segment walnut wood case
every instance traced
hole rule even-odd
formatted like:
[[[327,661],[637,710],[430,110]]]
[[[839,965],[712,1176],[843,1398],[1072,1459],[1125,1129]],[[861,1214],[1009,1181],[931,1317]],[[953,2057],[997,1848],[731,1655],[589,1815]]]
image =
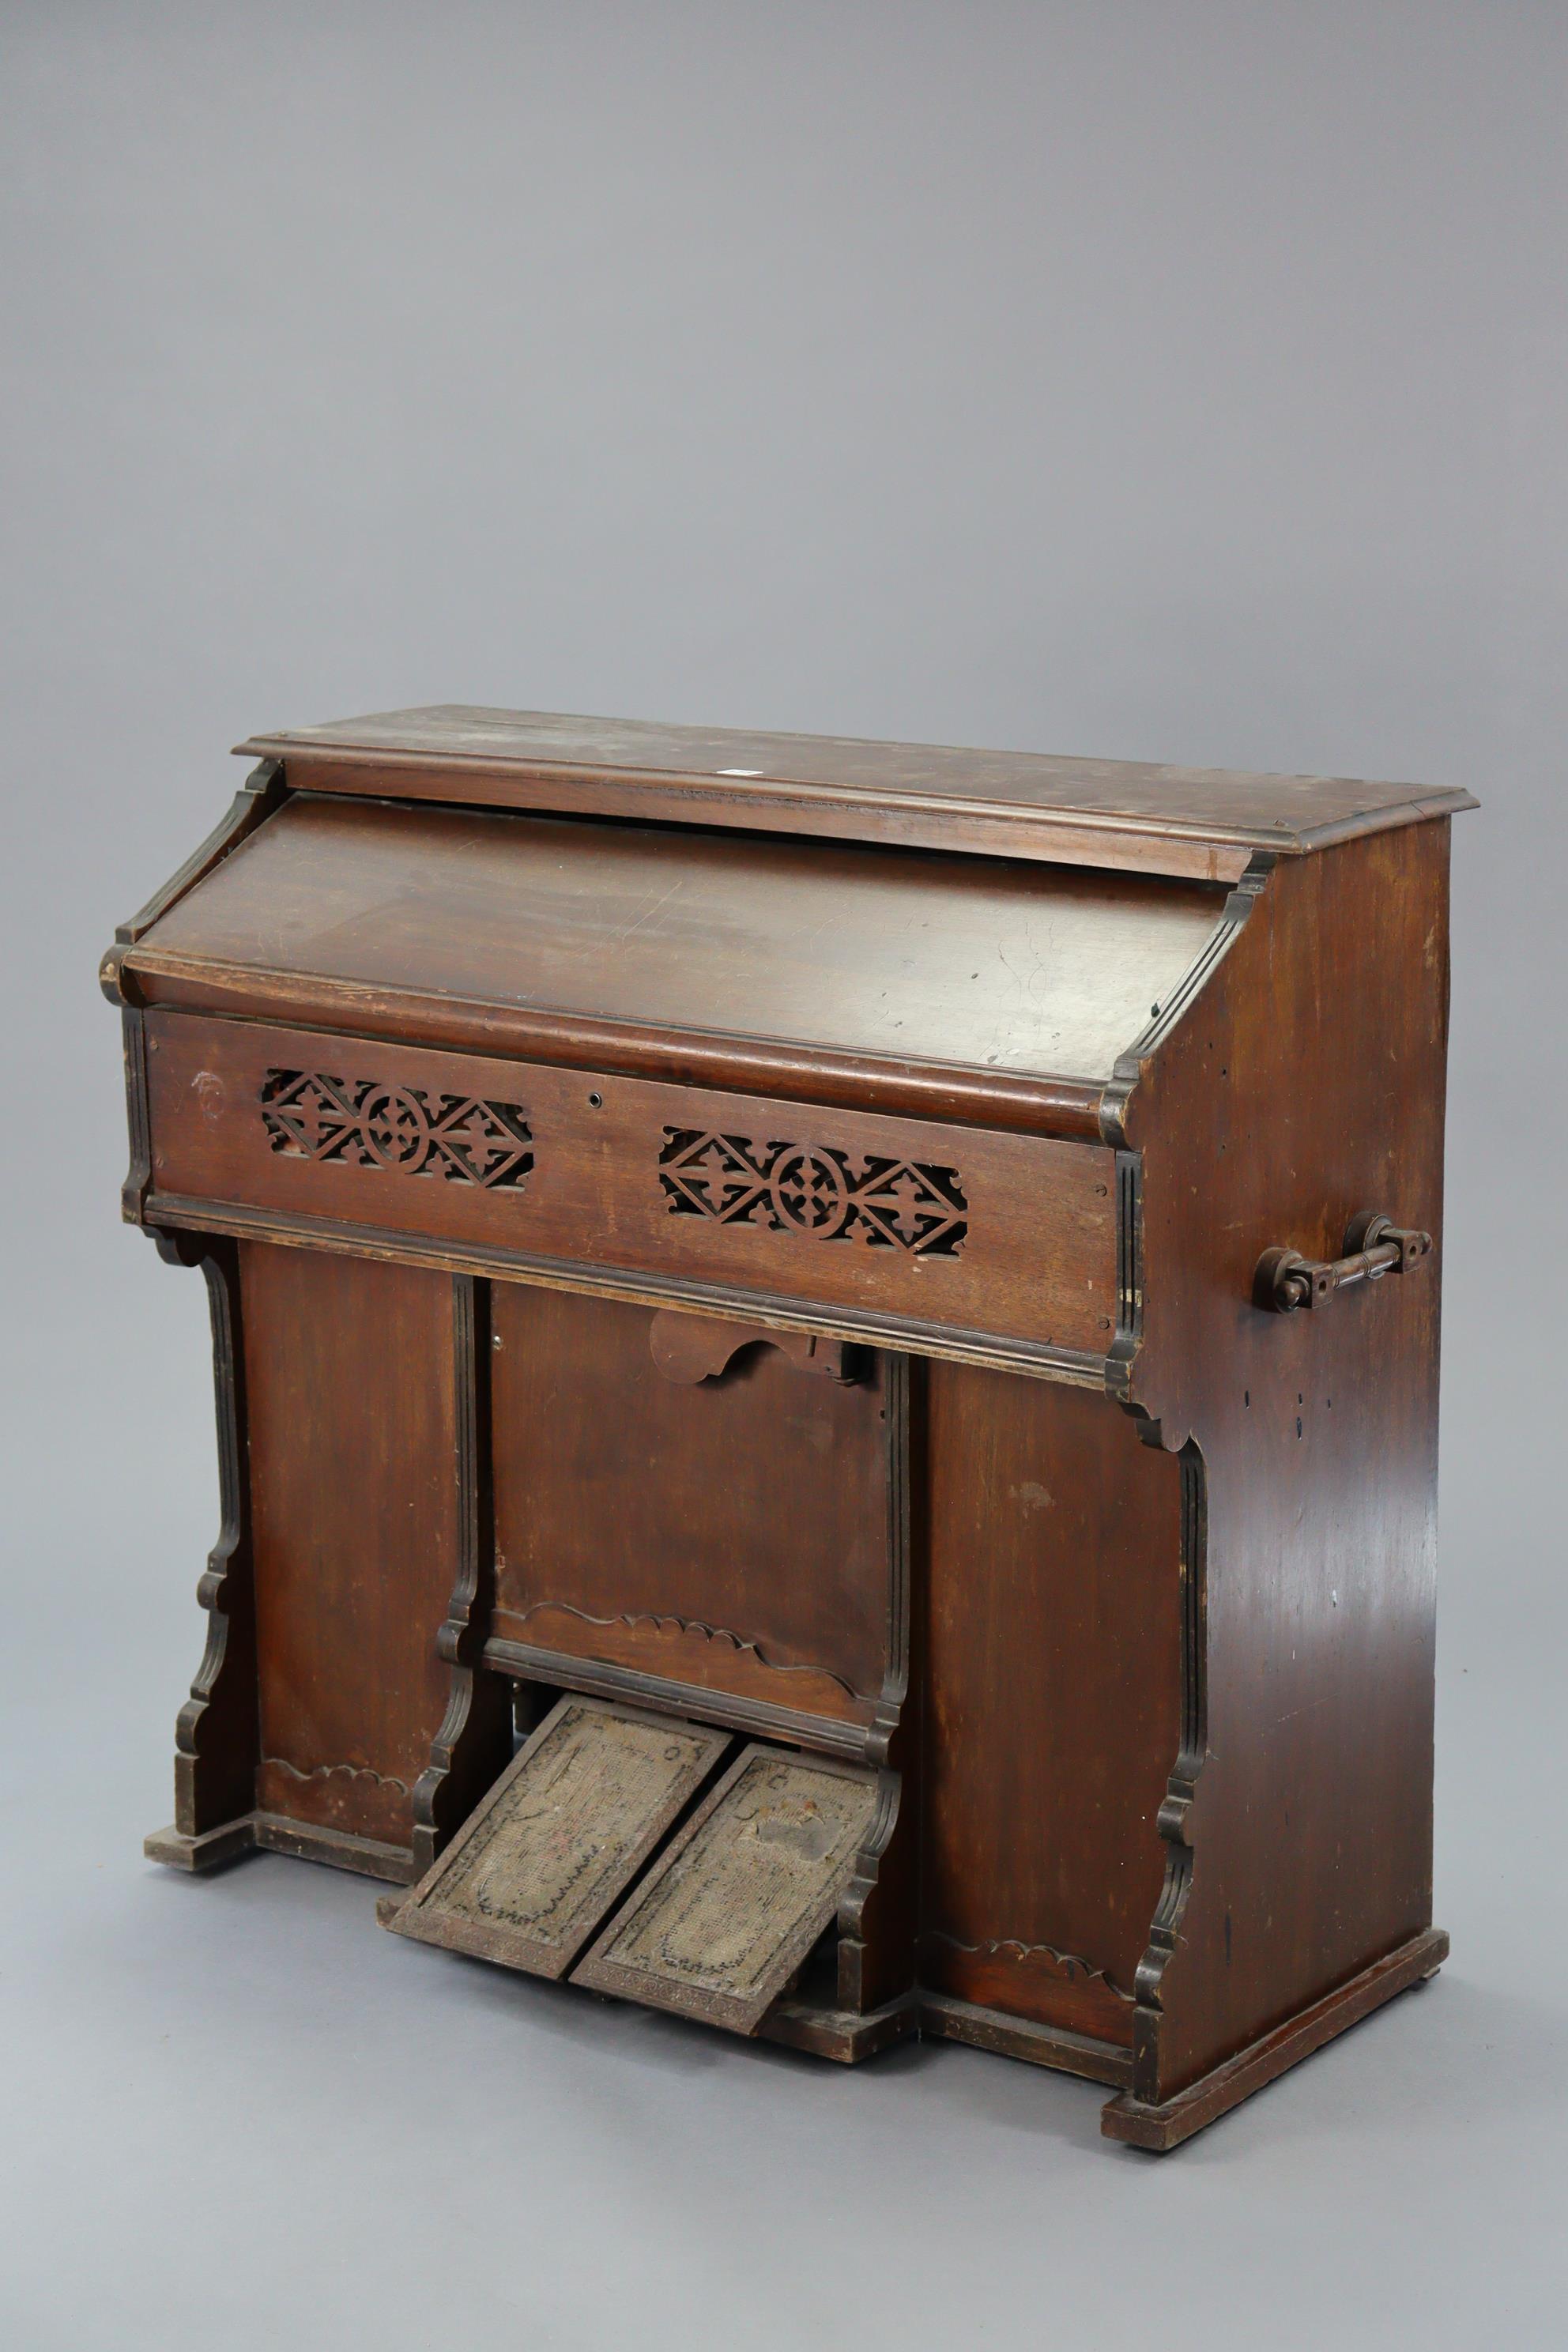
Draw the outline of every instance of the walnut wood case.
[[[267,1846],[420,1888],[460,1832],[480,1850],[551,1706],[658,1725],[729,1778],[629,1796],[604,1902],[555,1946],[512,1923],[491,1956],[566,1974],[618,1992],[684,1970],[693,2012],[850,2061],[909,2033],[942,2034],[1102,2081],[1110,2137],[1169,2148],[1442,1960],[1430,1908],[1436,1456],[1450,819],[1460,793],[440,708],[254,739],[258,763],[216,834],[114,941],[101,979],[122,1013],[132,1152],[123,1213],[207,1282],[214,1335],[223,1524],[199,1588],[208,1643],[176,1731],[175,1820],[148,1851],[192,1871]],[[693,1843],[722,1870],[730,1781],[809,1802],[815,1769],[849,1830],[741,1990],[689,1940],[724,1910],[668,1911]]]

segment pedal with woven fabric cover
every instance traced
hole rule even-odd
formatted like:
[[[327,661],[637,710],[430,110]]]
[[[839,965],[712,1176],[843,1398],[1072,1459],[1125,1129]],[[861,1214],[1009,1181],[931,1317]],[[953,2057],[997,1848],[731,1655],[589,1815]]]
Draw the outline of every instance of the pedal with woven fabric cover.
[[[175,1733],[175,1816],[148,1853],[197,1873],[265,1848],[392,1883],[380,1916],[402,1937],[502,1967],[608,1996],[853,2063],[911,2035],[952,2038],[1105,2084],[1109,2137],[1169,2149],[1441,1963],[1431,1903],[1435,1490],[1450,824],[1465,793],[439,707],[251,738],[252,771],[217,829],[110,946],[100,977],[122,1019],[131,1151],[123,1214],[206,1283],[214,1335],[222,1525],[198,1589],[208,1640]]]

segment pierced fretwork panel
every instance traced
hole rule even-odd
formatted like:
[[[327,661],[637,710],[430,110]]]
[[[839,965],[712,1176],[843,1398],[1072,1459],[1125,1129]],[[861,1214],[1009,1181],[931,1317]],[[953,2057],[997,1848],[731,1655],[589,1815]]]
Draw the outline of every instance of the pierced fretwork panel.
[[[380,1169],[491,1188],[521,1189],[534,1163],[530,1128],[519,1105],[366,1080],[347,1080],[322,1073],[273,1068],[267,1071],[259,1100],[272,1152],[345,1165]]]
[[[826,1241],[859,1241],[867,1245],[939,1256],[958,1255],[967,1233],[967,1201],[955,1169],[870,1153],[857,1155],[825,1146],[751,1139],[741,1136],[666,1127],[658,1170],[670,1214],[703,1216],[721,1223],[750,1224]]]

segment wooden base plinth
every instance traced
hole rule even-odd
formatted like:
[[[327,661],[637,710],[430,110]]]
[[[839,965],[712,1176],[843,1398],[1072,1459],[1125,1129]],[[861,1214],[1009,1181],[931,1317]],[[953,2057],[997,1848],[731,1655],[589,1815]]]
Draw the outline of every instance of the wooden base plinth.
[[[415,1874],[411,1850],[323,1827],[303,1824],[273,1813],[258,1811],[243,1815],[205,1832],[192,1837],[172,1826],[146,1837],[142,1850],[149,1860],[192,1874],[210,1873],[256,1850],[278,1852],[397,1884],[410,1884]]]
[[[1148,2104],[1131,2095],[1131,2053],[1119,2046],[927,1990],[911,1991],[877,2010],[861,2015],[786,1998],[774,2005],[759,2030],[762,2038],[844,2063],[858,2063],[900,2041],[929,2036],[944,2038],[1114,2086],[1120,2091],[1101,2112],[1103,2136],[1153,2153],[1170,2152],[1375,2010],[1436,1973],[1449,1954],[1446,1931],[1429,1928],[1166,2101]],[[289,1853],[405,1886],[415,1876],[410,1851],[257,1811],[194,1837],[171,1827],[147,1837],[143,1852],[154,1862],[192,1874],[213,1872],[258,1849]],[[378,1921],[388,1926],[402,1898],[382,1897],[376,1906]]]
[[[416,1874],[411,1849],[323,1827],[302,1824],[275,1813],[258,1812],[252,1816],[257,1844],[264,1849],[321,1863],[373,1878],[410,1885]]]
[[[1157,2105],[1137,2101],[1124,2092],[1102,2111],[1101,2128],[1105,2136],[1155,2153],[1168,2152],[1399,1993],[1433,1975],[1449,1954],[1447,1933],[1429,1928],[1173,2097]]]
[[[921,1996],[921,2029],[922,2035],[944,2038],[1108,2084],[1124,2086],[1131,2083],[1132,2052],[1113,2043],[998,2011],[948,1995],[923,1991]]]
[[[188,1835],[172,1825],[146,1836],[142,1851],[148,1860],[193,1874],[211,1873],[229,1864],[257,1849],[252,1816],[246,1814],[201,1834]]]
[[[785,1999],[775,2004],[759,2030],[760,2037],[844,2063],[855,2063],[900,2041],[918,2037],[921,2021],[918,1999],[912,1992],[869,2012],[858,2013],[821,2008]]]

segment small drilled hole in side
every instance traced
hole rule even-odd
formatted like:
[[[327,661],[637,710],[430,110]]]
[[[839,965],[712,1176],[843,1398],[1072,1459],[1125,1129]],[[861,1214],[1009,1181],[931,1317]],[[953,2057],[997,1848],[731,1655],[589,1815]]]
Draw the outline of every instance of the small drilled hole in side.
[[[596,1109],[603,1107],[603,1097],[598,1091],[591,1091],[587,1098],[590,1107]]]

